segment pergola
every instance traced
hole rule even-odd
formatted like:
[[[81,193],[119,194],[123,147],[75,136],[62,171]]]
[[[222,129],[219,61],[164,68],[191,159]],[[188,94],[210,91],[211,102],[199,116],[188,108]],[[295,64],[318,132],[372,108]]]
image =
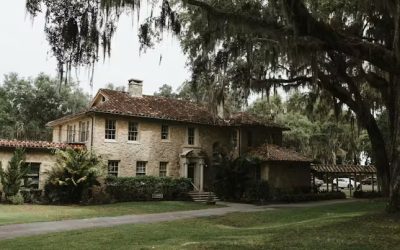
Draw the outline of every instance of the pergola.
[[[344,176],[349,178],[349,184],[351,177],[354,177],[354,181],[356,181],[357,176],[371,176],[372,192],[375,189],[374,184],[374,178],[376,175],[376,170],[375,166],[371,165],[332,165],[328,164],[326,165],[311,165],[312,178],[313,184],[313,190],[315,186],[315,174],[320,173],[325,174],[325,179],[327,191],[329,191],[329,176],[336,178],[336,192],[339,189],[338,184],[338,178]],[[333,179],[332,181],[331,189],[333,192]],[[380,187],[377,182],[377,188],[379,192]],[[352,192],[352,188],[350,186],[350,196]],[[362,191],[362,185],[360,182],[361,186]]]

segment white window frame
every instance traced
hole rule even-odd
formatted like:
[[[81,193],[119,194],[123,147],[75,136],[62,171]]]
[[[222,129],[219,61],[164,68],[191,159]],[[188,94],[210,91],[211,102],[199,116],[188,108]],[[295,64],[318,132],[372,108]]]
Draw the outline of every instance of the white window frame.
[[[72,143],[73,141],[73,126],[71,125],[67,125],[67,143]]]
[[[166,177],[168,174],[168,162],[160,162],[159,165],[159,176],[162,177]]]
[[[238,130],[236,129],[234,129],[232,133],[232,143],[234,149],[235,147],[235,150],[238,146]]]
[[[187,130],[187,144],[190,145],[195,145],[196,143],[196,128],[194,127],[188,127]],[[191,135],[190,131],[193,130],[193,135]]]
[[[139,141],[139,123],[134,121],[129,121],[128,124],[128,141],[131,142],[135,142]],[[136,127],[136,130],[131,129],[132,127]]]
[[[145,176],[146,174],[146,168],[147,162],[145,161],[137,161],[136,164],[136,176]]]
[[[105,122],[105,140],[114,141],[116,140],[117,136],[117,121],[114,119],[106,119]],[[109,126],[112,124],[113,122],[113,126]]]
[[[86,142],[88,140],[89,126],[89,121],[85,122],[87,121],[82,121],[80,122],[79,123],[79,142]]]
[[[166,141],[170,140],[169,139],[169,125],[165,124],[162,124],[161,127],[161,140]],[[167,128],[166,129],[166,130],[163,129]]]
[[[108,175],[109,176],[113,176],[118,177],[119,173],[119,162],[121,161],[115,160],[109,160],[108,163],[108,169],[107,167],[108,173],[107,171]]]

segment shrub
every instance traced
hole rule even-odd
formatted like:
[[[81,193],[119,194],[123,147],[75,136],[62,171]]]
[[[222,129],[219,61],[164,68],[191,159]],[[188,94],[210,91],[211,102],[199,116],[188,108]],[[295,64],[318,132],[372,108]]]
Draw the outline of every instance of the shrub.
[[[291,203],[298,202],[314,201],[323,200],[341,199],[345,199],[346,198],[346,194],[342,192],[324,192],[322,193],[310,193],[290,194],[283,194],[279,197],[275,198],[279,201]]]
[[[94,187],[91,189],[92,193],[92,195],[90,199],[88,200],[88,204],[108,204],[112,202],[112,198],[110,194],[108,193],[107,192],[105,187],[104,185],[102,186],[98,186]]]
[[[256,201],[264,201],[269,200],[270,197],[269,188],[268,182],[264,180],[256,180],[258,181],[248,182],[244,196],[244,200],[251,202]]]
[[[365,191],[356,191],[355,190],[353,198],[354,197],[355,198],[364,198],[368,199],[377,198],[383,197],[383,194],[381,192]]]
[[[6,199],[12,204],[15,205],[19,205],[24,204],[24,199],[21,193],[18,193],[12,196],[10,196]]]
[[[14,196],[18,194],[22,185],[24,178],[30,169],[25,164],[25,153],[23,149],[17,148],[14,153],[8,165],[7,169],[3,170],[0,161],[0,175],[1,183],[3,188],[3,192],[5,193],[6,200],[8,200],[8,197]]]
[[[191,189],[190,179],[184,178],[179,178],[146,176],[139,176],[135,177],[107,177],[106,182],[106,190],[116,201],[144,201],[153,200],[152,195],[156,193],[163,193],[163,200],[187,200],[188,196],[187,194]]]
[[[93,186],[100,185],[98,178],[102,176],[104,171],[104,166],[96,155],[89,151],[82,149],[76,150],[68,149],[64,151],[60,150],[56,151],[56,164],[48,173],[48,178],[46,181],[44,189],[46,199],[51,203],[77,203],[90,200],[91,195],[90,190]]]
[[[234,160],[224,157],[221,162],[218,168],[214,184],[214,190],[217,195],[221,198],[226,200],[230,200],[239,201],[246,200],[249,193],[253,193],[249,195],[254,197],[254,189],[256,180],[254,180],[255,172],[260,163],[257,159],[250,157],[240,157]]]
[[[20,191],[21,195],[23,196],[25,204],[26,203],[39,203],[41,200],[42,194],[42,190],[36,189],[24,189]]]

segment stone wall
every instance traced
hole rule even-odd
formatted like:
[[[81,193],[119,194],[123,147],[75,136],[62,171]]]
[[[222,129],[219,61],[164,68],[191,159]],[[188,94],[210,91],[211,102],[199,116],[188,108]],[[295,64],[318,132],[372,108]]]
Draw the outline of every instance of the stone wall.
[[[272,164],[264,163],[261,169],[261,178],[268,181],[270,187],[290,191],[296,191],[300,189],[309,189],[311,184],[311,172],[309,164],[304,164],[300,163],[296,164],[292,163],[288,163]]]
[[[136,161],[146,161],[146,175],[159,175],[159,166],[160,162],[168,162],[167,171],[167,176],[180,176],[180,156],[184,151],[192,149],[200,149],[205,152],[208,157],[212,157],[213,144],[218,142],[229,150],[230,140],[230,130],[223,128],[213,127],[193,124],[189,124],[167,121],[162,121],[140,118],[129,118],[117,116],[101,116],[97,115],[94,120],[93,150],[105,160],[115,160],[119,161],[119,176],[136,176]],[[105,124],[106,118],[112,119],[116,120],[116,140],[105,140]],[[139,127],[138,141],[128,141],[128,125],[129,121],[137,122]],[[188,145],[187,134],[188,127],[195,127],[195,145]],[[169,136],[168,140],[161,140],[161,125],[168,125],[169,129]]]
[[[48,171],[54,166],[55,162],[55,156],[51,150],[43,149],[45,150],[30,149],[32,150],[28,149],[24,152],[26,152],[26,162],[29,163],[40,163],[39,182],[39,189],[43,189],[44,188],[44,184],[47,178],[46,173]],[[8,163],[11,159],[15,149],[11,149],[7,148],[5,149],[0,149],[0,160],[4,169],[8,167]]]

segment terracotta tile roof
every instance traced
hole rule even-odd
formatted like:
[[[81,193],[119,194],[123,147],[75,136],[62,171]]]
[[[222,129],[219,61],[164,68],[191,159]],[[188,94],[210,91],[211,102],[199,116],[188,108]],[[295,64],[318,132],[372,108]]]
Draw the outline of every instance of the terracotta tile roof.
[[[84,110],[83,110],[74,114],[67,115],[57,119],[53,121],[48,122],[46,125],[47,126],[54,126],[58,124],[63,123],[65,121],[66,121],[86,115],[89,110],[90,109],[86,109]]]
[[[244,126],[248,125],[252,126],[256,125],[260,126],[264,126],[280,128],[284,130],[289,130],[289,128],[273,122],[271,121],[266,121],[262,118],[257,116],[256,115],[245,112],[238,112],[233,114],[232,114],[230,118],[227,121],[228,124],[232,126]]]
[[[338,165],[329,164],[325,165],[312,165],[311,168],[314,171],[324,173],[375,173],[377,172],[375,166],[371,165]]]
[[[10,140],[6,140],[0,139],[0,147],[13,148],[27,148],[48,149],[64,149],[69,147],[76,148],[83,148],[84,146],[85,145],[79,144],[71,144],[61,143],[42,141],[28,141]]]
[[[103,113],[139,117],[176,121],[200,124],[223,126],[230,126],[251,125],[271,127],[285,128],[277,124],[263,122],[262,120],[252,115],[243,112],[235,114],[229,119],[224,120],[215,116],[208,110],[206,106],[196,103],[188,101],[156,96],[149,96],[145,95],[141,97],[132,97],[126,92],[117,91],[105,89],[101,89],[98,93],[106,97],[106,101],[98,103],[88,109],[77,114],[68,116],[49,122],[47,126],[54,126],[84,114],[95,113]]]
[[[103,89],[100,92],[109,98],[104,102],[92,107],[90,111],[118,114],[132,116],[153,118],[167,120],[181,121],[193,123],[218,125],[222,125],[222,120],[214,117],[207,109],[205,106],[193,102],[168,98],[156,96],[131,97],[128,93]]]
[[[284,161],[291,162],[311,162],[312,160],[290,149],[284,148],[276,145],[270,144],[263,144],[263,145],[253,149],[248,153],[250,155],[258,158],[263,161],[279,161],[286,162]]]

